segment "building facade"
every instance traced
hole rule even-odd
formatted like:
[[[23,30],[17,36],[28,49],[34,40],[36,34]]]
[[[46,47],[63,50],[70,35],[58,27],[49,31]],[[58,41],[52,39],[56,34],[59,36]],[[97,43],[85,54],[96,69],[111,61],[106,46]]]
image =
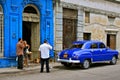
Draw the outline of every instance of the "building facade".
[[[33,58],[37,58],[39,53],[38,50],[40,44],[43,43],[44,39],[47,39],[52,46],[54,42],[53,39],[53,32],[54,28],[53,21],[53,1],[51,0],[0,0],[0,67],[7,67],[16,66],[16,43],[17,43],[19,38],[23,38],[23,40],[26,40],[31,47],[30,46],[30,51],[32,51],[33,57]]]
[[[55,22],[54,26],[55,32],[54,30],[55,36],[54,40],[55,48],[55,49],[57,52],[65,48],[68,48],[70,45],[71,47],[71,42],[75,40],[98,40],[102,41],[109,47],[113,49],[116,49],[120,51],[120,41],[119,43],[120,35],[120,11],[119,6],[120,8],[120,2],[116,0],[60,0],[59,2],[54,5],[54,11],[55,15],[54,22]]]

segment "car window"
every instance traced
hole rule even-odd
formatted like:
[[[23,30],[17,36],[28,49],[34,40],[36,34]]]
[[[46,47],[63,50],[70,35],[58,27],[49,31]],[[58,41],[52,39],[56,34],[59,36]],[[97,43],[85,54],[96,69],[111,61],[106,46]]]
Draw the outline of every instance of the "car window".
[[[105,48],[105,45],[102,43],[100,43],[99,46],[99,48]]]
[[[98,48],[97,43],[92,43],[94,44],[91,44],[90,48],[93,49]]]
[[[76,44],[78,45],[73,45],[72,48],[82,48],[83,44]]]
[[[82,48],[83,44],[79,44],[78,47],[78,48]]]

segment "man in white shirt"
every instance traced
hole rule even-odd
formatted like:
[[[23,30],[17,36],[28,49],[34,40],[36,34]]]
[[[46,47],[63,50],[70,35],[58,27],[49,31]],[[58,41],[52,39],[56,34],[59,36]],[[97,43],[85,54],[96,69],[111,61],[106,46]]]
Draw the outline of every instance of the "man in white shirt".
[[[42,73],[44,68],[44,63],[46,63],[46,72],[50,72],[49,69],[49,62],[50,54],[49,56],[50,52],[51,48],[52,50],[52,46],[48,44],[47,40],[44,40],[44,43],[40,45],[39,49],[41,58],[41,68],[40,72]]]

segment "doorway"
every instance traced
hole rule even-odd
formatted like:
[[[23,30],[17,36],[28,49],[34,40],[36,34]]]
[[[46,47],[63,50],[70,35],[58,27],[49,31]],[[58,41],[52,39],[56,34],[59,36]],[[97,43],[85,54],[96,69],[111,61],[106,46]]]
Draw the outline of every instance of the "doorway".
[[[25,39],[30,46],[31,46],[31,24],[33,24],[31,22],[27,22],[23,21],[23,31],[22,29],[23,33],[23,37],[22,37],[24,41]],[[30,48],[29,50],[31,50],[31,47]]]
[[[77,36],[76,37],[77,33],[77,20],[78,14],[77,16],[78,12],[78,11],[73,9],[63,8],[63,49],[68,48],[72,46],[72,42],[76,40]]]
[[[68,48],[72,46],[72,42],[76,40],[76,21],[78,20],[72,19],[63,19],[63,49]]]
[[[39,52],[38,50],[40,43],[40,17],[38,9],[33,5],[27,5],[29,6],[25,7],[23,14],[23,18],[22,33],[22,37],[24,41],[25,39],[30,46],[30,49],[29,49],[32,53],[31,59],[32,61],[40,56],[38,56]]]
[[[107,46],[111,48],[112,49],[116,49],[116,35],[114,34],[107,34]]]

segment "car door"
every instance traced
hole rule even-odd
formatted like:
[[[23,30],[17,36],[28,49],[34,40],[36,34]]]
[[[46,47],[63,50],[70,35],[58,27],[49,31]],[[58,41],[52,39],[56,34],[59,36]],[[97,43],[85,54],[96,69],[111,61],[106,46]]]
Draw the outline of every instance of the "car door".
[[[100,43],[99,45],[100,53],[101,57],[102,55],[102,61],[107,61],[111,59],[111,57],[109,53],[107,53],[107,49],[105,45],[103,44],[105,43]]]
[[[93,62],[97,62],[102,60],[102,55],[101,57],[99,46],[98,48],[98,43],[92,43],[90,49],[91,47],[92,58]]]

